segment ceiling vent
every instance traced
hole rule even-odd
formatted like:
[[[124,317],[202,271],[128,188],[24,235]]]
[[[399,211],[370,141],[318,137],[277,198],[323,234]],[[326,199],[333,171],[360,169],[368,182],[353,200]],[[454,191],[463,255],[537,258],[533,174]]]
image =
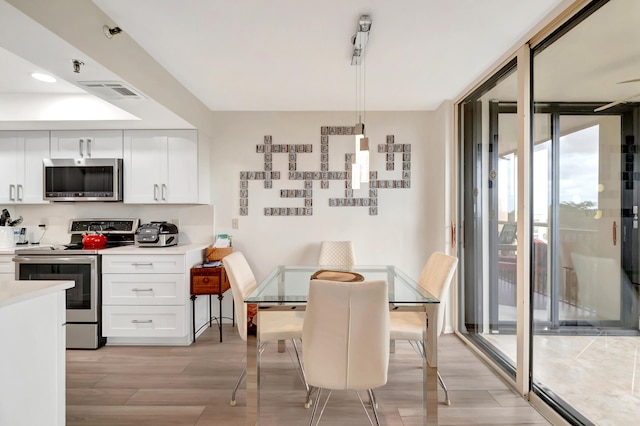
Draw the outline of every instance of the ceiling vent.
[[[104,99],[110,100],[121,99],[141,99],[144,97],[134,89],[121,82],[113,81],[79,81],[77,83],[90,92]]]

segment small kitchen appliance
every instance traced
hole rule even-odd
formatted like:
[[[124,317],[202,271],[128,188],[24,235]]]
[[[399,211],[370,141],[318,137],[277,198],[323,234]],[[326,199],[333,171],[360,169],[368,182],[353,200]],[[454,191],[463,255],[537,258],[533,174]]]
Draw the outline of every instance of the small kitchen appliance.
[[[123,201],[123,160],[112,158],[103,159],[83,158],[75,159],[43,159],[43,200],[56,201]]]
[[[135,234],[135,242],[136,246],[145,247],[164,247],[176,245],[178,244],[178,229],[176,225],[165,221],[152,222],[140,225]]]

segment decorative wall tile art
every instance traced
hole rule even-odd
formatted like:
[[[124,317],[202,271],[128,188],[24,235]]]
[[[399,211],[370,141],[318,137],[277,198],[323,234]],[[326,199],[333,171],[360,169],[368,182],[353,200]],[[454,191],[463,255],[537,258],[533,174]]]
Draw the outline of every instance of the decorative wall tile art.
[[[264,155],[263,171],[240,171],[239,216],[247,216],[249,209],[249,181],[258,180],[264,181],[264,189],[273,190],[273,180],[281,180],[280,171],[273,170],[274,155],[286,155],[289,169],[284,172],[289,181],[303,181],[302,187],[296,182],[296,188],[280,189],[280,198],[302,199],[300,207],[265,207],[263,211],[265,216],[311,216],[313,212],[313,181],[319,181],[319,189],[324,190],[330,188],[330,181],[344,180],[344,198],[328,198],[329,207],[367,207],[370,215],[378,215],[378,189],[407,189],[411,187],[411,144],[396,144],[394,135],[387,135],[386,143],[378,145],[377,152],[384,160],[384,170],[380,174],[384,175],[389,172],[402,179],[379,179],[379,172],[374,170],[370,170],[369,194],[368,198],[354,197],[351,172],[352,162],[355,154],[351,152],[346,153],[340,170],[330,169],[329,158],[330,135],[353,135],[354,126],[320,126],[320,171],[298,170],[298,157],[313,152],[313,144],[273,144],[272,135],[264,135],[263,144],[256,145],[256,153]],[[395,161],[401,162],[401,170],[395,171]],[[373,151],[369,155],[375,155]]]

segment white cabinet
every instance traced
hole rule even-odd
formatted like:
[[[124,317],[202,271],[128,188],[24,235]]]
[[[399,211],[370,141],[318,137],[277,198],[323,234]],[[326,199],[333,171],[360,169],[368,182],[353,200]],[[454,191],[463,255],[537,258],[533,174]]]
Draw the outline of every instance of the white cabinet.
[[[12,279],[15,275],[15,266],[12,260],[15,255],[9,254],[0,254],[0,279],[4,278],[8,279]]]
[[[65,337],[66,294],[64,289],[33,297],[5,306],[0,302],[0,373],[0,425],[23,426],[42,425],[65,426],[65,378],[66,374],[65,353]],[[15,285],[20,282],[0,279],[0,286]]]
[[[190,285],[190,267],[202,261],[204,253],[202,248],[193,249],[181,254],[168,254],[159,247],[158,254],[102,254],[102,304],[103,332],[109,345],[128,344],[143,345],[147,344],[188,345],[192,342]]]
[[[1,131],[0,136],[0,204],[15,204],[19,203],[30,204],[36,204],[49,203],[43,199],[43,159],[49,157],[49,131],[23,131],[13,132]]]
[[[198,203],[199,190],[198,179],[198,147],[197,130],[169,130],[163,131],[131,130],[124,132],[124,203],[133,203],[149,204],[158,203],[189,204]]]
[[[50,144],[51,158],[123,158],[123,130],[91,130],[89,131],[52,131]]]

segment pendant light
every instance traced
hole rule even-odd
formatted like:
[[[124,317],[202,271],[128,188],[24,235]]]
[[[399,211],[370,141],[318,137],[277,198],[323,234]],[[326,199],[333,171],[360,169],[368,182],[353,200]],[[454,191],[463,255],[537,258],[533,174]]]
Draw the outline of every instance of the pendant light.
[[[362,15],[359,20],[358,26],[356,34],[352,37],[353,51],[351,64],[356,67],[356,118],[358,121],[354,127],[355,143],[355,155],[353,159],[352,170],[352,189],[360,189],[360,183],[369,183],[369,141],[365,134],[365,126],[362,119],[363,114],[366,118],[365,100],[366,102],[366,61],[365,50],[369,37],[369,33],[372,21],[369,15]]]

